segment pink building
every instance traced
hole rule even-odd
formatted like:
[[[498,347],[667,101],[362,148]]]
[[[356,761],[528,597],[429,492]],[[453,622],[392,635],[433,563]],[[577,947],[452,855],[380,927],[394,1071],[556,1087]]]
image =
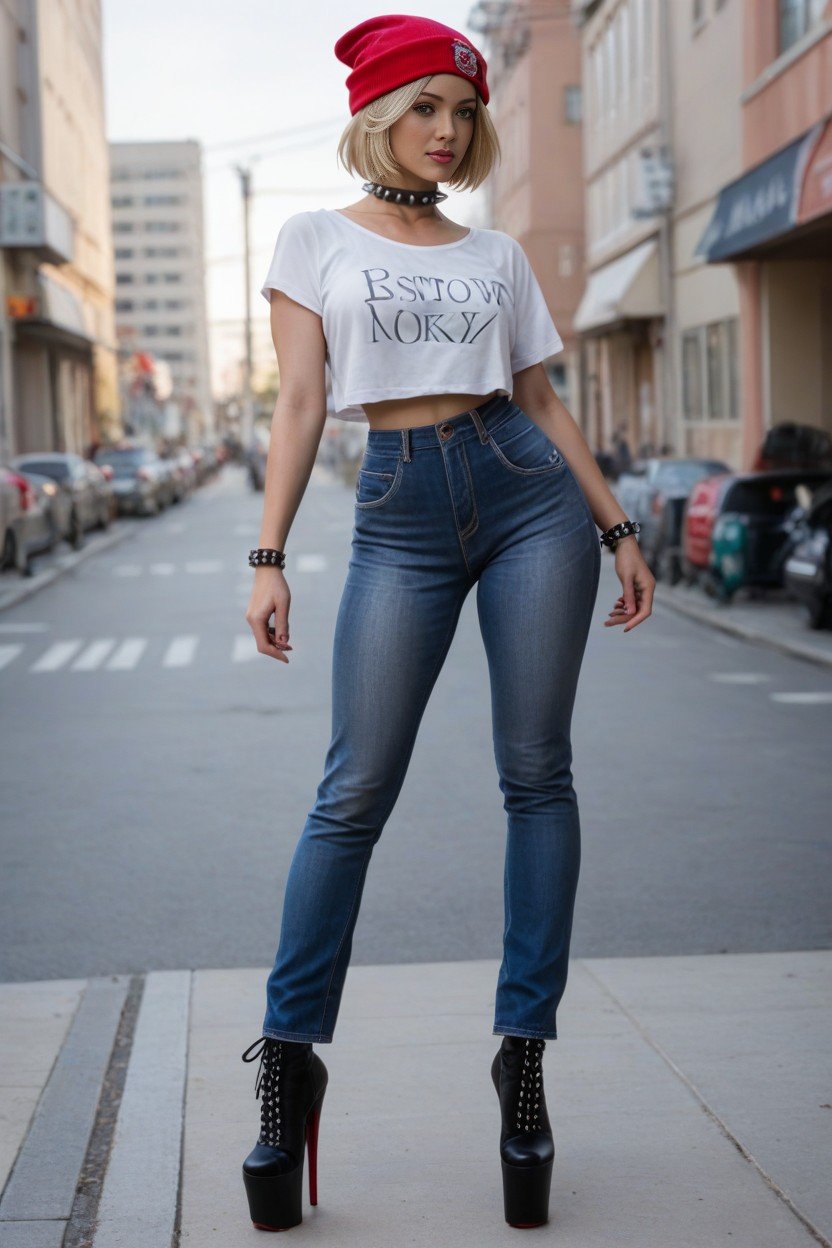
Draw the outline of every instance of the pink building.
[[[710,265],[731,265],[739,286],[739,354],[743,466],[749,467],[766,429],[783,421],[795,421],[832,431],[832,0],[743,0],[743,79],[740,99],[743,172],[722,188],[696,252]]]
[[[480,2],[471,13],[468,25],[484,38],[489,70],[490,108],[500,135],[502,159],[489,180],[492,225],[514,236],[525,249],[566,348],[545,364],[555,390],[573,414],[578,417],[580,362],[572,321],[584,287],[581,48],[580,38],[571,18],[569,0],[496,4]]]

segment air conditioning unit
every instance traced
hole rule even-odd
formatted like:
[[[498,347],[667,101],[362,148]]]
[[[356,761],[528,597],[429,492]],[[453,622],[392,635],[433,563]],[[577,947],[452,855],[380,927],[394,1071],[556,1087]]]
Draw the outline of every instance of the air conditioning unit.
[[[74,225],[72,217],[37,180],[0,184],[0,247],[7,249],[22,248],[33,251],[40,261],[58,265],[71,262],[74,258]]]

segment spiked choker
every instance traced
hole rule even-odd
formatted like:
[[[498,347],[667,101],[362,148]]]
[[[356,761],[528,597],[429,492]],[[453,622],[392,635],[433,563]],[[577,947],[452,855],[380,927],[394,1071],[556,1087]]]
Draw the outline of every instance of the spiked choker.
[[[447,193],[438,190],[432,191],[416,191],[388,186],[372,181],[368,181],[362,184],[362,189],[366,192],[374,194],[378,198],[398,203],[419,204],[434,204],[447,198]]]

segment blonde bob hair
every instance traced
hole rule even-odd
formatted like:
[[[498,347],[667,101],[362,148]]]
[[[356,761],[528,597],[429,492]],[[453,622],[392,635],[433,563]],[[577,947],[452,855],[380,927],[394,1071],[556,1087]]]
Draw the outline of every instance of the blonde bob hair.
[[[337,158],[350,174],[357,175],[366,180],[393,182],[403,171],[394,158],[388,132],[393,123],[405,114],[435,75],[427,75],[398,87],[371,101],[354,115],[342,133],[337,150]],[[481,97],[476,103],[473,133],[468,149],[453,177],[438,185],[474,190],[486,179],[496,161],[502,158],[497,132]]]

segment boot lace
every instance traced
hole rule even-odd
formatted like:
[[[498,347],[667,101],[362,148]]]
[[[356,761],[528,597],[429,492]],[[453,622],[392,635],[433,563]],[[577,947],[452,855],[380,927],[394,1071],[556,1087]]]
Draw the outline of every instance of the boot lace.
[[[257,1040],[242,1054],[243,1062],[250,1062],[260,1058],[255,1087],[255,1097],[259,1099],[262,1091],[261,1112],[261,1130],[258,1143],[279,1148],[281,1132],[281,1126],[279,1092],[279,1081],[283,1052],[282,1041],[265,1036]]]
[[[516,1127],[520,1130],[530,1131],[536,1129],[539,1108],[542,1073],[542,1055],[545,1045],[545,1039],[525,1038],[523,1061],[523,1070],[518,1101]]]

